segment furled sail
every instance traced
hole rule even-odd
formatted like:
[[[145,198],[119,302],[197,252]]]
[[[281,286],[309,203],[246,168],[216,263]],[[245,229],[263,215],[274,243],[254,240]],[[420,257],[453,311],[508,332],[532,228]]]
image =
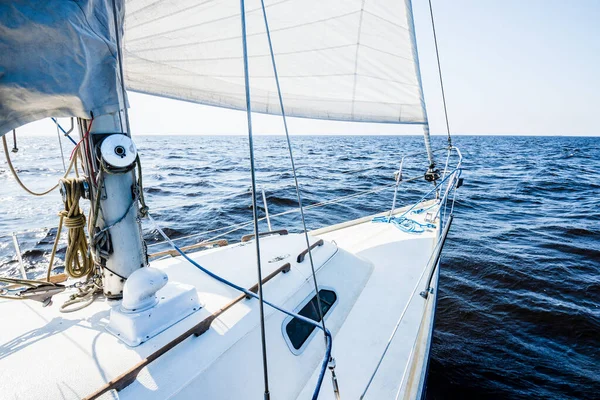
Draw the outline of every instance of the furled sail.
[[[410,0],[265,0],[266,9],[286,112],[290,116],[338,120],[422,124],[426,121],[414,35]],[[245,109],[244,80],[242,56],[239,0],[126,0],[124,48],[125,79],[128,89],[144,93],[234,109]],[[260,0],[246,0],[250,78],[253,111],[279,115],[280,110]]]
[[[123,0],[79,0],[75,1],[55,0],[0,1],[0,136],[13,129],[33,121],[49,117],[74,117],[91,118],[92,114],[97,115],[118,111],[119,105],[117,86],[117,49],[114,24],[113,3],[117,6],[117,20],[122,20]]]

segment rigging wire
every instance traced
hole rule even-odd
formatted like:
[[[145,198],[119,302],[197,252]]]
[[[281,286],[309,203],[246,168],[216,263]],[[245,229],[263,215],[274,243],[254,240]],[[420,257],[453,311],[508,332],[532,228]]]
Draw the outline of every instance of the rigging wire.
[[[59,146],[61,154],[61,159],[63,166],[64,171],[66,172],[66,165],[65,161],[63,148],[61,138],[59,127],[60,127],[57,123],[57,134]]]
[[[2,140],[4,151],[5,156],[10,170],[13,176],[21,188],[27,192],[34,196],[43,196],[51,192],[59,186],[58,182],[55,186],[45,191],[41,192],[35,192],[28,188],[21,180],[19,176],[12,163],[9,153],[6,138],[5,136],[2,136]],[[71,170],[75,162],[75,159],[72,159],[70,164],[63,176],[63,178],[66,178]]]
[[[90,133],[92,126],[94,118],[92,117],[89,121],[89,125],[88,125],[85,133],[81,139],[77,143],[71,153],[70,158],[73,159],[74,155],[83,142],[87,139]],[[86,148],[86,150],[90,150],[88,149]]]
[[[324,334],[324,339],[327,346],[327,330],[323,313],[314,264],[311,247],[306,224],[304,211],[302,202],[302,198],[297,175],[287,121],[276,64],[265,5],[263,0],[261,0],[261,4],[264,22],[269,46],[269,50],[272,63],[273,71],[277,87],[278,97],[282,115],[287,144],[293,174],[296,192],[301,218],[305,240],[311,268],[313,282],[316,298],[318,313]],[[335,361],[331,356],[328,362],[330,371],[331,370],[334,393],[337,399],[340,398],[337,378],[335,374]],[[258,241],[258,232],[255,233]]]
[[[60,129],[66,137],[75,145],[78,143],[68,134],[73,130],[73,118],[71,118],[71,127],[69,131],[65,131],[63,127],[61,126],[56,118],[52,117],[51,118],[51,119],[55,124],[57,127],[57,131]]]
[[[72,151],[70,157],[72,158],[76,151],[76,149],[80,149],[79,155],[82,162],[81,166],[84,174],[88,175],[91,186],[95,188],[96,186],[96,176],[93,164],[90,160],[92,159],[89,144],[89,135],[94,118],[93,113],[91,120],[86,120],[82,118],[77,118],[77,122],[80,134],[80,138],[75,147]]]
[[[264,307],[262,276],[261,266],[258,212],[256,196],[256,179],[254,159],[254,153],[252,129],[250,88],[249,81],[249,72],[248,61],[246,27],[245,0],[240,0],[242,40],[246,105],[246,109],[248,128],[248,133],[252,190],[252,199],[256,254],[257,261],[258,291],[260,322],[262,355],[264,388],[264,399],[269,400],[270,398],[268,375],[268,368],[266,342]]]
[[[452,145],[447,108],[446,100],[443,82],[441,65],[440,60],[436,31],[432,6],[431,0],[428,0],[431,21],[434,40],[436,54],[438,73],[440,81],[440,85],[443,103],[445,120],[448,140],[448,144],[451,148]]]

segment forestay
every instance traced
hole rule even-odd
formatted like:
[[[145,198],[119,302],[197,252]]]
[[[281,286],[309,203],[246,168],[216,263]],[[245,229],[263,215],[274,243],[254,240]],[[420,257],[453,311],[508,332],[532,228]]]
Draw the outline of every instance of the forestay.
[[[410,0],[267,0],[265,2],[286,112],[290,116],[339,120],[422,124],[426,123],[415,42]],[[124,47],[125,79],[128,89],[149,94],[236,109],[246,109],[242,56],[239,0],[127,0],[126,5]],[[260,0],[247,0],[246,5],[252,111],[280,115],[276,84],[274,79]]]

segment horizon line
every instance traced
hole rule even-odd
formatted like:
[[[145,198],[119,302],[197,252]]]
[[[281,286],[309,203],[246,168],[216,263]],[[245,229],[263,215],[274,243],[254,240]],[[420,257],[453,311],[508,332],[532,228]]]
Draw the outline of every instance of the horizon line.
[[[518,133],[484,133],[480,134],[466,133],[451,133],[451,136],[503,137],[600,137],[600,132],[597,134],[544,134],[526,133],[522,134]],[[396,136],[417,137],[424,136],[420,134],[385,133],[377,134],[342,133],[296,133],[289,136],[304,136],[308,137],[313,136],[355,136],[366,137],[370,136],[375,137],[387,136],[392,137]],[[216,137],[220,136],[247,137],[248,133],[135,133],[134,131],[133,136],[199,136]],[[285,133],[254,133],[253,136],[269,137],[271,136],[280,137],[285,137]],[[55,135],[48,133],[27,133],[26,136],[35,137],[49,137]],[[448,134],[433,134],[432,132],[431,137],[446,137]]]

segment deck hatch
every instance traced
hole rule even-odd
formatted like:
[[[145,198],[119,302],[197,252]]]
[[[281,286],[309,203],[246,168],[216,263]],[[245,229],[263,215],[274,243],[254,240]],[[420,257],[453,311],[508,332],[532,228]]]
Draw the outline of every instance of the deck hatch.
[[[316,327],[296,318],[292,318],[286,325],[285,330],[291,345],[297,350],[301,349],[304,344],[309,338],[316,328]],[[319,292],[322,310],[322,315],[326,316],[328,311],[329,311],[337,300],[337,296],[334,291],[326,289],[321,289]],[[302,308],[298,313],[300,315],[311,319],[320,323],[319,315],[317,309],[317,299],[315,294]]]

